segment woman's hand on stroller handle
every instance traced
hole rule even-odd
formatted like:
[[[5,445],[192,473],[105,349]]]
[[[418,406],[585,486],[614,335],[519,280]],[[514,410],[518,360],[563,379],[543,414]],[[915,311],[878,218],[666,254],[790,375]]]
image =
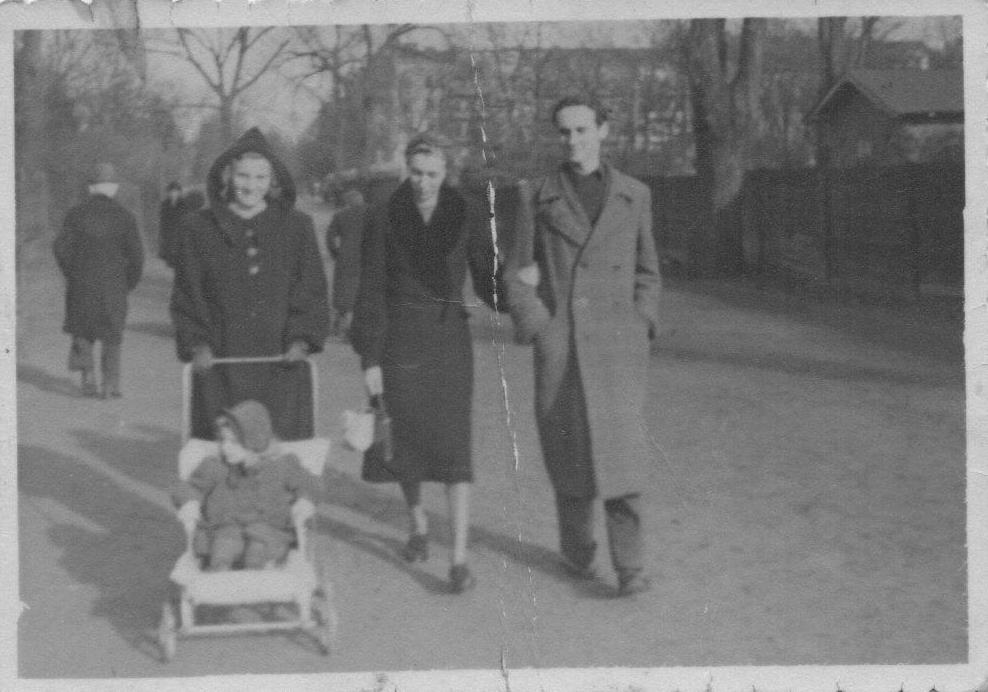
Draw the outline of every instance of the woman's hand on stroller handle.
[[[214,356],[211,347],[206,344],[195,347],[192,362],[193,369],[198,372],[202,372],[211,368],[214,360]]]
[[[296,362],[306,360],[309,354],[309,346],[304,340],[297,340],[292,342],[283,357],[286,362]]]
[[[367,368],[364,372],[365,385],[370,396],[377,396],[383,394],[383,376],[381,366],[374,366]]]
[[[190,500],[182,505],[177,511],[178,518],[185,528],[188,533],[194,530],[201,516],[201,503],[197,500]]]

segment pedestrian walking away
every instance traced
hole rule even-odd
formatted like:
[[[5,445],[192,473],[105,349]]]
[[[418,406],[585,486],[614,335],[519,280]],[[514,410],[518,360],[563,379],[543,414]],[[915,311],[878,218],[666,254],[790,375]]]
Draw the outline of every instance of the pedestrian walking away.
[[[333,217],[326,232],[326,246],[335,263],[332,288],[333,323],[332,332],[347,339],[348,337],[360,276],[361,248],[367,214],[367,207],[362,193],[355,189],[349,189],[343,195],[344,206]]]
[[[57,263],[66,281],[65,316],[63,331],[72,336],[68,368],[81,373],[81,392],[88,397],[117,398],[121,396],[121,355],[124,325],[126,320],[128,293],[136,287],[142,275],[144,252],[134,216],[114,199],[119,189],[119,178],[112,164],[104,163],[96,166],[88,186],[88,198],[69,211],[53,246]],[[94,351],[97,341],[101,344],[100,362],[101,388],[96,385]]]
[[[612,564],[618,576],[618,595],[631,595],[647,588],[641,494],[648,491],[651,458],[643,417],[650,339],[654,335],[661,284],[657,254],[652,233],[650,192],[646,186],[601,160],[601,146],[609,132],[605,110],[591,99],[573,97],[561,100],[551,114],[568,158],[557,170],[531,183],[523,183],[516,234],[506,272],[509,303],[519,339],[534,346],[535,403],[537,424],[547,471],[555,493],[562,554],[566,565],[576,577],[595,577],[593,563],[597,545],[592,533],[595,498],[602,495]]]
[[[179,360],[194,363],[191,435],[211,440],[213,423],[223,410],[249,398],[264,403],[271,415],[276,436],[286,441],[313,437],[312,389],[305,358],[321,351],[330,326],[327,284],[311,218],[294,208],[296,194],[293,181],[285,165],[274,155],[259,129],[250,129],[212,165],[207,182],[209,207],[185,218],[171,304]],[[213,365],[214,358],[280,356],[283,361],[268,365]]]
[[[161,203],[159,211],[159,239],[158,256],[172,269],[179,258],[180,226],[183,216],[187,210],[187,206],[182,194],[182,186],[174,180],[166,186],[166,197]]]
[[[421,499],[422,481],[445,483],[452,530],[450,589],[457,593],[469,589],[476,582],[467,565],[469,491],[473,478],[471,454],[471,412],[473,385],[473,349],[463,291],[468,265],[476,294],[489,305],[493,305],[495,254],[482,209],[446,182],[446,155],[441,140],[424,134],[411,140],[405,152],[409,176],[385,205],[372,211],[363,245],[361,275],[352,328],[352,343],[360,358],[369,395],[382,395],[392,420],[393,455],[390,460],[369,452],[365,457],[363,479],[373,482],[399,482],[410,514],[410,536],[402,554],[409,561],[428,559],[428,523]]]

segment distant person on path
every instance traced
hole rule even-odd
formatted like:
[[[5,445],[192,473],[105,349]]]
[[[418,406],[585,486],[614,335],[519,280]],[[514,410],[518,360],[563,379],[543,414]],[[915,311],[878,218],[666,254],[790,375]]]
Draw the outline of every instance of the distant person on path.
[[[595,578],[593,523],[595,497],[603,496],[611,559],[618,578],[618,595],[626,596],[648,589],[642,529],[643,493],[648,491],[653,457],[645,432],[643,408],[648,385],[649,340],[654,333],[661,282],[651,220],[650,192],[646,186],[601,161],[600,150],[608,131],[605,109],[591,100],[577,97],[561,100],[552,111],[552,120],[558,131],[568,159],[558,169],[523,189],[515,240],[506,271],[509,302],[520,340],[534,344],[535,407],[544,460],[555,492],[562,554],[569,571],[578,578]]]
[[[348,337],[360,276],[361,246],[367,214],[367,207],[362,193],[355,189],[349,189],[343,195],[344,206],[334,214],[327,231],[326,240],[327,249],[335,262],[332,293],[333,321],[332,332],[344,337]]]
[[[185,213],[190,214],[198,211],[205,206],[205,197],[201,191],[197,189],[192,189],[183,196],[183,204],[185,208]]]
[[[180,255],[171,300],[171,314],[175,326],[178,358],[194,366],[191,432],[194,437],[212,439],[213,422],[227,408],[249,398],[261,402],[270,410],[276,435],[285,441],[313,437],[312,395],[307,365],[300,361],[322,350],[329,324],[327,284],[311,218],[294,208],[296,194],[293,180],[284,164],[275,156],[259,129],[251,129],[214,162],[206,181],[210,207],[185,217]],[[215,357],[266,357],[281,356],[283,362],[270,364],[214,365]]]
[[[178,255],[178,249],[180,226],[181,220],[187,209],[182,193],[182,186],[177,182],[173,181],[166,186],[166,197],[161,203],[159,213],[159,250],[158,255],[169,267],[174,268]]]
[[[89,197],[68,212],[61,231],[54,242],[53,250],[59,267],[66,280],[66,306],[63,330],[72,337],[68,366],[70,371],[81,371],[81,392],[87,397],[120,398],[120,388],[122,339],[127,310],[128,293],[136,287],[142,275],[144,252],[134,216],[114,199],[119,187],[119,179],[113,166],[104,162],[96,167],[88,188]],[[93,346],[101,341],[100,363],[102,379],[101,388],[97,389]]]
[[[476,294],[491,305],[496,257],[483,210],[446,183],[447,161],[442,141],[421,134],[410,141],[405,153],[409,176],[383,206],[372,210],[363,245],[361,275],[352,328],[352,343],[360,358],[369,395],[382,395],[392,420],[393,458],[389,461],[365,455],[363,478],[370,482],[400,482],[410,515],[410,537],[402,553],[408,562],[428,559],[428,523],[421,499],[421,482],[438,482],[446,485],[453,544],[449,576],[451,592],[461,593],[476,583],[466,563],[469,516],[469,492],[472,479],[471,413],[473,384],[473,348],[463,290],[468,266]]]

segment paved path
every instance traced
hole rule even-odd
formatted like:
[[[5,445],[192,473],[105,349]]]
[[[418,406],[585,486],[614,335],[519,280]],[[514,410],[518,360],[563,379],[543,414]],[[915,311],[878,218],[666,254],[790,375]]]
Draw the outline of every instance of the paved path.
[[[428,487],[425,500],[433,520],[433,558],[422,567],[409,567],[396,557],[406,525],[397,489],[360,483],[357,455],[338,449],[327,477],[331,500],[320,509],[318,544],[331,556],[342,624],[340,650],[324,659],[298,640],[280,636],[182,640],[174,663],[159,664],[151,636],[168,589],[167,575],[184,541],[166,500],[178,446],[179,380],[167,315],[168,273],[154,263],[132,300],[124,351],[124,399],[99,403],[77,398],[65,367],[67,339],[60,334],[61,284],[51,267],[41,267],[23,280],[20,309],[18,387],[21,598],[27,606],[19,625],[20,675],[27,677],[94,677],[455,668],[881,663],[948,663],[966,659],[964,517],[964,398],[958,334],[925,342],[865,337],[861,311],[831,320],[786,306],[766,309],[760,300],[669,289],[663,305],[664,323],[649,375],[652,395],[647,415],[656,450],[647,526],[653,544],[655,589],[633,600],[614,600],[605,558],[602,583],[572,584],[556,566],[554,512],[532,422],[529,352],[510,343],[510,329],[479,307],[474,318],[477,372],[472,562],[480,586],[465,596],[446,595],[445,502],[439,487]],[[338,438],[340,412],[363,401],[356,358],[345,345],[332,342],[318,362],[322,381],[320,432]],[[906,320],[889,318],[889,329],[913,330]]]

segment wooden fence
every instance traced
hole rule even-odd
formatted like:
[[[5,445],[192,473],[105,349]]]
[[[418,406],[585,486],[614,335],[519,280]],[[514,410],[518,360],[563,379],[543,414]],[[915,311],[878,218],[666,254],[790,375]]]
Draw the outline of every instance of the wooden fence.
[[[946,163],[881,167],[873,166],[831,170],[807,169],[792,171],[764,170],[750,172],[745,179],[737,211],[736,238],[743,252],[744,271],[749,274],[776,273],[868,292],[918,293],[928,291],[960,295],[963,288],[963,245],[964,170],[962,164]],[[667,262],[686,263],[690,241],[706,218],[701,188],[696,178],[664,178],[645,181],[652,187],[656,238]]]

